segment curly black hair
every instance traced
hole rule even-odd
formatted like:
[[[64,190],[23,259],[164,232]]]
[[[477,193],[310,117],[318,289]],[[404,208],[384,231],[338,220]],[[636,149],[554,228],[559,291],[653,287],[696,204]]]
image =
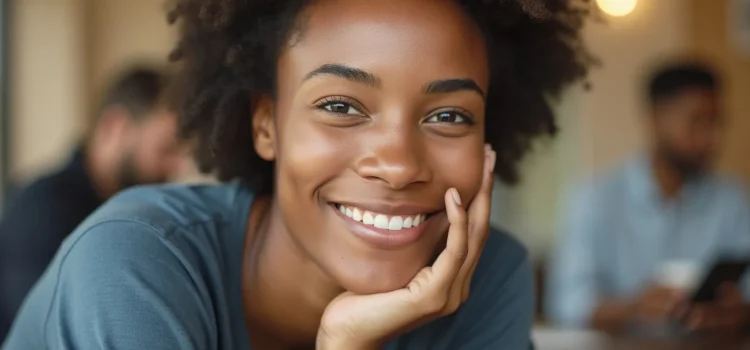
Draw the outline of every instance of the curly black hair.
[[[182,136],[197,139],[196,158],[200,169],[205,172],[212,172],[222,181],[238,179],[257,192],[270,193],[273,187],[273,163],[261,159],[254,151],[250,113],[253,96],[264,93],[274,97],[277,60],[286,44],[301,30],[297,16],[312,0],[178,0],[167,17],[171,24],[180,20],[180,37],[169,59],[180,62],[175,101],[180,117],[179,129]],[[584,78],[595,59],[584,46],[580,32],[591,9],[587,0],[456,0],[479,26],[486,41],[490,60],[490,82],[486,109],[486,140],[497,152],[496,174],[506,183],[512,184],[518,181],[518,164],[537,136],[556,134],[557,128],[550,99],[558,97],[565,85]]]

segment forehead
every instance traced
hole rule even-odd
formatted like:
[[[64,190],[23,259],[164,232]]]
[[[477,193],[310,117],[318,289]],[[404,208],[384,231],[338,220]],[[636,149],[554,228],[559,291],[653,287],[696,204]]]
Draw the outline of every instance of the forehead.
[[[286,70],[297,76],[302,76],[324,64],[341,63],[369,71],[378,75],[387,83],[388,77],[405,77],[412,81],[425,82],[448,77],[472,78],[486,91],[488,84],[487,54],[480,31],[472,21],[454,1],[444,0],[321,0],[308,7],[300,17],[302,34],[282,56],[279,67],[282,74]]]
[[[719,108],[719,99],[715,92],[711,90],[700,88],[690,88],[679,92],[672,97],[664,101],[661,105],[672,111],[699,111],[707,113],[712,112],[717,113]]]

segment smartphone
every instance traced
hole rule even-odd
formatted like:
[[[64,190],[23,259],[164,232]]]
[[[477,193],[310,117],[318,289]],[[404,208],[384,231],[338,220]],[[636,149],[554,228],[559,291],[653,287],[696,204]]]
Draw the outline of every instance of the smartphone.
[[[743,276],[750,265],[750,260],[744,259],[721,259],[716,262],[706,275],[699,288],[694,291],[691,300],[692,303],[702,303],[715,301],[718,297],[719,288],[726,283],[732,283],[739,284],[740,280]]]

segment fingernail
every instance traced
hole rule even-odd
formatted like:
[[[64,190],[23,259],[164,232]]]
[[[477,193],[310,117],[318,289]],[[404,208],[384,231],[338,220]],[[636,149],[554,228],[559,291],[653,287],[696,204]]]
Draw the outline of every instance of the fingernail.
[[[455,188],[451,188],[450,191],[455,203],[459,206],[461,206],[462,205],[460,195],[456,189]]]
[[[487,142],[484,146],[485,154],[489,154],[492,150],[491,145],[488,143]]]

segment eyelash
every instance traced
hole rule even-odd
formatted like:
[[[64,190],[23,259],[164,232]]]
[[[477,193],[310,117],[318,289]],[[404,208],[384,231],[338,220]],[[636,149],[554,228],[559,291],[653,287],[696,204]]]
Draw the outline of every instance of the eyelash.
[[[455,124],[472,125],[475,123],[472,117],[470,117],[468,112],[462,109],[458,108],[448,108],[441,110],[437,111],[430,115],[427,119],[428,120],[435,118],[438,118],[439,115],[447,113],[455,115],[456,119],[460,118],[464,121],[456,122],[445,122],[435,121],[435,123],[442,124]]]
[[[325,108],[337,104],[341,104],[346,106],[350,109],[354,109],[363,115],[366,115],[364,107],[355,100],[351,98],[343,96],[330,96],[332,97],[327,97],[316,103],[315,107],[319,109],[335,115],[341,116],[350,115],[359,116],[359,114],[354,114],[338,112]]]
[[[335,104],[340,104],[349,108],[346,110],[353,109],[365,116],[366,114],[364,107],[355,100],[351,98],[343,96],[331,96],[323,99],[315,104],[315,107],[319,109],[335,115],[342,116],[352,115],[353,116],[359,116],[359,114],[337,112],[327,108]],[[437,120],[432,123],[445,124],[457,124],[472,125],[475,123],[472,117],[470,117],[468,112],[459,108],[449,108],[433,112],[430,116],[425,119],[428,121],[434,118],[438,118],[439,115],[449,113],[455,116],[457,120],[459,118],[463,120],[459,122],[441,122]]]

